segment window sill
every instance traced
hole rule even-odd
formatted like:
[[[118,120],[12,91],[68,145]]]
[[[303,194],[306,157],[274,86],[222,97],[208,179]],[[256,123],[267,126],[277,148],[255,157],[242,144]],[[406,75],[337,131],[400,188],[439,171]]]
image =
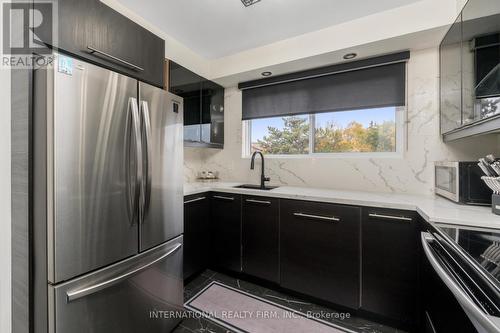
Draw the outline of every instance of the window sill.
[[[324,153],[306,154],[302,155],[298,154],[288,155],[274,155],[264,154],[265,159],[404,159],[403,153],[399,152],[375,153],[376,152],[371,153],[367,152],[368,153]],[[243,159],[250,159],[251,155],[246,156],[242,156]]]

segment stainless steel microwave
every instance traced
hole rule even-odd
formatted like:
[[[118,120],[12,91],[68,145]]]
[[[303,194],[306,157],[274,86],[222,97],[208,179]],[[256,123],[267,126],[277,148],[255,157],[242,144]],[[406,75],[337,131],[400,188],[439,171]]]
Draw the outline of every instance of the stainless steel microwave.
[[[441,196],[461,204],[476,205],[491,205],[491,200],[492,192],[480,178],[484,175],[476,161],[469,162],[463,161],[457,162],[435,162],[435,193]]]

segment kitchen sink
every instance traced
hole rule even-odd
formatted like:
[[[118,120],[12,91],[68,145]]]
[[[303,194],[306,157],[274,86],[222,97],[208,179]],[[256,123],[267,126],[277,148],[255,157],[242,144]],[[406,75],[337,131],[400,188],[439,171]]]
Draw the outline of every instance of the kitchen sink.
[[[242,185],[236,186],[234,187],[236,188],[255,189],[258,190],[271,190],[279,187],[277,186],[266,186],[263,188],[262,189],[260,185],[247,184]]]

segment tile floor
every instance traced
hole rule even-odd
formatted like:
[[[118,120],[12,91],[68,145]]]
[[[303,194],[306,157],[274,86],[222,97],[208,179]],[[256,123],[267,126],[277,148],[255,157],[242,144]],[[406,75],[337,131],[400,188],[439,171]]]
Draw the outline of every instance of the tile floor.
[[[241,290],[301,312],[305,313],[310,312],[317,314],[322,312],[336,312],[335,310],[320,306],[280,292],[220,273],[210,270],[206,270],[192,280],[185,286],[184,295],[185,302],[187,301],[211,282],[215,281]],[[351,315],[350,318],[337,318],[325,319],[341,326],[358,332],[367,333],[404,333],[403,331],[357,317]],[[233,332],[205,318],[190,318],[182,321],[173,333],[231,333]]]

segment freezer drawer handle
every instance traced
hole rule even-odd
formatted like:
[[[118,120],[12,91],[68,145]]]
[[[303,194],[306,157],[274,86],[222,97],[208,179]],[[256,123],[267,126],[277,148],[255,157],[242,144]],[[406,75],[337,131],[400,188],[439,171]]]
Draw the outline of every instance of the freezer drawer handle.
[[[222,196],[214,195],[213,198],[224,200],[230,201],[234,201],[234,197],[230,197]]]
[[[399,221],[404,221],[408,222],[412,221],[412,218],[403,216],[381,215],[383,214],[370,213],[369,216],[370,217],[375,218],[392,220]]]
[[[340,220],[341,219],[334,216],[326,216],[314,215],[302,213],[293,213],[294,216],[312,219],[327,221],[339,222]]]
[[[68,303],[70,302],[97,292],[110,287],[119,283],[144,270],[158,262],[163,260],[168,257],[182,247],[182,243],[177,243],[166,253],[157,258],[150,262],[140,267],[113,278],[97,284],[67,292],[66,294]]]
[[[253,203],[265,205],[271,205],[271,202],[270,201],[266,201],[251,199],[246,199],[246,202],[251,203]]]
[[[205,200],[207,198],[205,197],[199,197],[197,198],[185,201],[184,200],[184,204],[187,204],[199,201]]]
[[[87,48],[90,52],[91,54],[96,53],[102,55],[111,59],[121,64],[131,68],[138,71],[144,71],[144,68],[138,66],[127,61],[126,61],[114,56],[107,53],[99,50],[91,46],[87,46]]]
[[[429,244],[430,242],[437,241],[430,233],[422,232],[421,235],[421,241],[425,254],[431,265],[442,280],[450,290],[469,317],[472,317],[474,323],[478,323],[482,326],[480,331],[487,332],[498,332],[498,327],[492,322],[487,314],[482,311],[445,270],[442,265],[435,256]],[[479,328],[475,325],[478,330]]]

